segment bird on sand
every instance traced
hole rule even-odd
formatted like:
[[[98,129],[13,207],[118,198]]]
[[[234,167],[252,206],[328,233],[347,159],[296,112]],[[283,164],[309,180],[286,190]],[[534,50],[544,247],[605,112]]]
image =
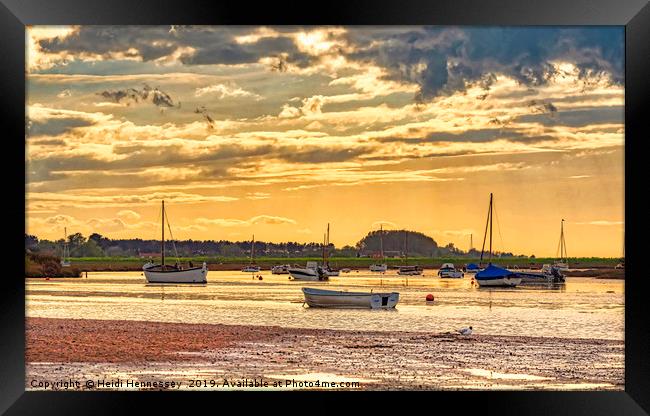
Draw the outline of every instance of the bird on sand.
[[[472,326],[467,327],[469,328],[463,328],[457,331],[462,335],[471,335],[473,331],[472,328]]]

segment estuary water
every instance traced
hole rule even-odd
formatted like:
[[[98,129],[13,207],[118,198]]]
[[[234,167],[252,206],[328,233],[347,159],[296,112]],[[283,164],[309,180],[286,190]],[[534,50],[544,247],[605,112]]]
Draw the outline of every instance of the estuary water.
[[[270,326],[297,328],[322,328],[358,331],[399,331],[433,333],[452,331],[470,325],[478,335],[520,335],[545,337],[624,340],[624,280],[599,279],[586,277],[568,277],[566,284],[556,287],[478,288],[467,273],[463,279],[440,279],[436,270],[425,270],[424,276],[399,277],[393,270],[383,274],[360,271],[329,278],[330,282],[304,282],[290,281],[287,275],[271,275],[269,271],[261,271],[262,281],[250,274],[234,271],[209,271],[207,285],[163,285],[147,284],[142,272],[104,272],[88,273],[88,277],[70,279],[26,279],[26,315],[30,317],[123,320]],[[400,292],[400,300],[395,310],[352,310],[314,309],[303,305],[302,286],[338,290],[386,292]],[[428,293],[434,294],[435,302],[425,302]]]

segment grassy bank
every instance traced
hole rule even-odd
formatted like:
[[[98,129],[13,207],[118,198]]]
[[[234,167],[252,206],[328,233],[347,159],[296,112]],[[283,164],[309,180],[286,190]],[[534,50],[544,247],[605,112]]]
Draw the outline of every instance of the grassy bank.
[[[84,258],[71,258],[74,267],[82,271],[139,271],[147,260],[139,257],[88,257]],[[210,270],[238,270],[249,263],[249,259],[244,257],[220,257],[185,257],[177,259],[182,263],[192,262],[196,264],[207,263]],[[444,263],[452,263],[459,267],[468,263],[479,263],[479,258],[439,258],[417,257],[408,259],[408,264],[413,265],[417,264],[425,268],[438,268]],[[597,258],[570,258],[569,262],[572,268],[581,269],[612,269],[620,260],[616,258]],[[551,263],[556,259],[546,258],[504,258],[496,259],[494,263],[508,267],[532,268],[536,269],[541,268],[543,264]],[[321,257],[260,257],[255,259],[256,264],[265,269],[270,269],[273,265],[286,264],[294,264],[303,265],[308,261],[321,261]],[[337,268],[366,268],[371,264],[376,263],[378,259],[350,257],[330,258],[330,264]],[[398,267],[405,264],[404,259],[385,259],[389,267]],[[166,262],[171,263],[177,262],[176,258],[169,257]]]

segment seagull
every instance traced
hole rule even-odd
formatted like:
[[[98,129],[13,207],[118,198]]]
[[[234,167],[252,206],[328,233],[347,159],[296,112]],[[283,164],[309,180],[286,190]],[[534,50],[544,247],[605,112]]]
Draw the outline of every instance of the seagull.
[[[457,331],[462,335],[471,335],[472,333],[472,326],[468,327],[470,328],[463,328]]]

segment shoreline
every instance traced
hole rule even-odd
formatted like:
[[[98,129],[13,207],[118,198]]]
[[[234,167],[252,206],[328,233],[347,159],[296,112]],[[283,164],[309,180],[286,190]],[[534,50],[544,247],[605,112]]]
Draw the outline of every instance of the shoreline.
[[[34,275],[24,276],[27,278],[82,278],[85,272],[142,272],[142,264],[138,263],[127,263],[101,264],[78,262],[72,266],[79,272],[79,276],[73,275],[59,275],[53,274],[48,276]],[[625,270],[602,266],[598,267],[590,266],[580,267],[580,270],[571,270],[564,272],[565,276],[570,277],[591,277],[601,279],[625,279]],[[208,263],[208,271],[227,271],[240,272],[242,267],[246,266],[248,263],[240,263],[222,264]],[[352,273],[359,271],[367,271],[367,268],[355,267],[351,267]],[[423,270],[438,270],[439,267],[427,266],[422,266]],[[530,268],[520,268],[520,270],[532,270],[537,271],[541,270],[541,265],[537,265],[540,267]],[[263,265],[261,271],[269,271],[272,265]],[[397,266],[389,267],[389,270],[395,270]],[[339,277],[345,277],[346,273],[342,273]],[[470,273],[464,277],[472,277]],[[338,266],[339,269],[347,266]]]
[[[271,379],[279,375],[290,377],[328,377],[343,380],[363,380],[362,389],[518,389],[590,389],[622,390],[624,383],[624,342],[613,340],[576,339],[522,336],[518,337],[474,334],[467,337],[452,333],[431,333],[355,331],[264,326],[208,324],[187,324],[139,321],[39,318],[26,318],[26,355],[27,379],[44,378],[77,378],[81,375],[100,378],[132,377],[142,380],[188,380],[193,377]]]

